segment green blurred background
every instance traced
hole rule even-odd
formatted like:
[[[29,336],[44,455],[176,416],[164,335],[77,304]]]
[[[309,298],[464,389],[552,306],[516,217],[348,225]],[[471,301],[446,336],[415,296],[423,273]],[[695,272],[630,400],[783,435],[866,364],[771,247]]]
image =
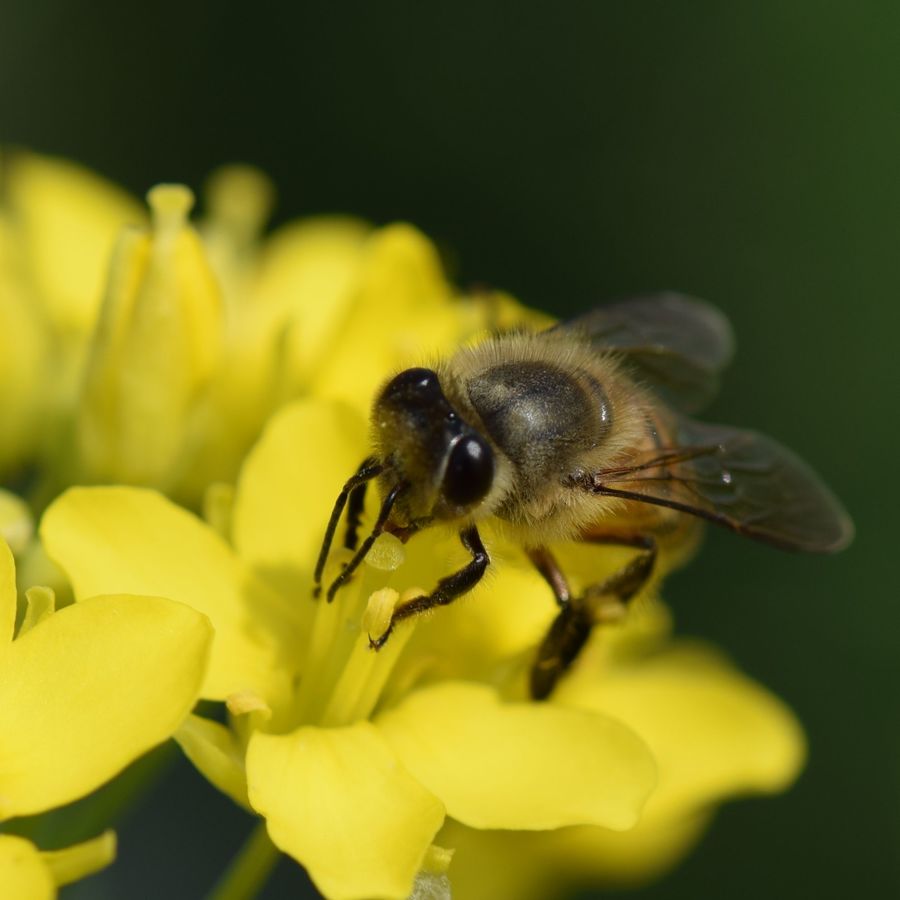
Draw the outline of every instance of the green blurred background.
[[[457,281],[501,286],[531,304],[565,315],[638,290],[672,287],[713,300],[732,317],[740,354],[710,417],[769,431],[813,461],[855,514],[859,536],[850,551],[832,560],[785,555],[724,534],[710,534],[700,560],[671,580],[667,592],[682,632],[706,635],[793,706],[808,729],[812,756],[800,783],[783,798],[741,801],[725,808],[699,849],[666,881],[631,895],[637,898],[886,897],[900,893],[900,615],[891,556],[897,554],[896,472],[900,277],[900,4],[889,2],[612,3],[595,1],[548,4],[462,3],[135,4],[7,0],[0,11],[0,141],[72,157],[140,193],[160,179],[199,185],[212,166],[231,160],[254,161],[278,183],[280,217],[341,209],[381,222],[410,219],[441,243]],[[182,764],[121,831],[120,863],[64,895],[71,898],[199,897],[241,841],[249,822]],[[294,865],[283,863],[265,897],[297,897],[303,883]]]

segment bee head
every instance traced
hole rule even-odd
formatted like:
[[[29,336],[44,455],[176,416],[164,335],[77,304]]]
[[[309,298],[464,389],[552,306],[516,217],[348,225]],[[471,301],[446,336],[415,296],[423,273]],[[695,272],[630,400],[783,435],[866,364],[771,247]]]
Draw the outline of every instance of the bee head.
[[[412,368],[402,372],[387,383],[375,401],[372,418],[376,442],[386,466],[381,480],[388,487],[401,481],[408,485],[395,507],[398,516],[407,520],[406,524],[424,518],[449,519],[464,517],[488,494],[492,486],[495,468],[493,451],[483,436],[462,419],[446,398],[436,372],[423,368]]]

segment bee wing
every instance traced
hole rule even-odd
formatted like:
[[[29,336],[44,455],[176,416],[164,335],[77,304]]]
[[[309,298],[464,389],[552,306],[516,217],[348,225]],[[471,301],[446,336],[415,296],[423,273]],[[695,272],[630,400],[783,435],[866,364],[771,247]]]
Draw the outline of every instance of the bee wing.
[[[620,468],[593,473],[594,493],[672,508],[720,524],[736,532],[785,549],[824,553],[838,551],[849,544],[853,536],[853,522],[837,498],[799,457],[775,441],[758,433],[723,426],[707,425],[684,419],[678,424],[676,447],[659,449]]]
[[[703,301],[675,293],[663,293],[624,300],[604,306],[556,326],[549,331],[572,331],[585,336],[601,350],[614,350],[624,355],[639,379],[649,385],[671,406],[684,412],[697,412],[711,400],[718,388],[718,376],[731,359],[734,349],[733,333],[727,319],[718,309]]]

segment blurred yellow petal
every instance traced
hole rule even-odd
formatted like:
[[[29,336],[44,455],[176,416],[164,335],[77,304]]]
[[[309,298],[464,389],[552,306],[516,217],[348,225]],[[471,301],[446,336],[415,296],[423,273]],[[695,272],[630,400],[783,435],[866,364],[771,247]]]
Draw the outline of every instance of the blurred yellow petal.
[[[270,330],[282,326],[289,321],[293,323],[297,344],[294,348],[298,367],[291,377],[298,383],[308,380],[339,334],[355,297],[351,290],[363,257],[363,249],[370,229],[364,222],[347,217],[321,217],[288,224],[277,231],[267,241],[252,299],[258,315],[264,318]]]
[[[646,816],[660,818],[687,815],[710,804],[738,794],[781,791],[795,779],[805,760],[805,740],[798,721],[780,700],[737,670],[717,652],[699,643],[672,643],[655,654],[617,662],[598,672],[589,653],[581,667],[558,686],[555,702],[604,713],[623,721],[650,745],[659,767],[659,786],[647,805]]]
[[[356,898],[407,898],[426,851],[443,820],[443,806],[401,766],[373,725],[363,722],[340,729],[303,728],[284,736],[255,734],[249,744],[247,759],[250,803],[265,817],[272,842],[302,863],[319,890],[331,900],[352,900]]]
[[[62,160],[20,153],[10,160],[7,187],[9,202],[17,223],[23,229],[29,274],[36,283],[51,318],[63,332],[86,336],[92,328],[100,302],[106,272],[116,235],[125,224],[140,224],[146,218],[143,210],[128,194],[83,168]]]
[[[633,886],[651,881],[680,860],[697,839],[709,820],[710,813],[705,812],[677,822],[645,822],[643,817],[633,829],[620,832],[593,826],[578,826],[546,832],[478,831],[449,820],[439,836],[439,840],[455,849],[451,872],[454,895],[470,900],[494,900],[499,897],[520,900],[544,900],[548,897],[568,895],[578,888]]]
[[[126,230],[117,247],[88,362],[78,422],[78,437],[84,476],[87,480],[141,484],[170,489],[176,480],[179,457],[187,441],[191,414],[217,365],[223,345],[223,314],[221,293],[195,231],[186,222],[194,198],[188,189],[178,185],[159,185],[147,195],[155,220],[150,234]]]
[[[303,400],[292,404],[274,417],[242,468],[235,499],[233,529],[235,546],[242,559],[279,579],[293,575],[310,577],[324,530],[336,498],[343,484],[355,471],[368,451],[364,421],[345,407],[327,401]]]
[[[212,632],[207,619],[186,606],[158,598],[120,595],[92,598],[54,613],[12,644],[0,663],[0,818],[32,814],[72,801],[101,785],[138,756],[169,737],[194,704],[205,672]]]
[[[8,544],[15,555],[24,554],[34,535],[34,520],[30,509],[26,502],[17,495],[9,491],[0,489],[0,536]],[[7,410],[0,400],[0,409]]]
[[[230,540],[232,529],[232,517],[235,493],[233,485],[220,482],[214,482],[208,486],[203,495],[202,516],[204,521],[220,536],[227,541]]]
[[[543,854],[545,866],[553,873],[558,873],[556,881],[568,879],[573,883],[591,885],[640,886],[660,877],[682,860],[702,836],[713,816],[713,809],[705,808],[677,818],[666,818],[647,813],[630,832],[616,832],[594,827],[579,827],[549,834],[546,846],[533,852]]]
[[[501,703],[493,690],[483,685],[450,681],[416,691],[398,706],[377,718],[376,723],[407,769],[445,804],[449,815],[476,828],[550,829],[573,824],[601,824],[612,829],[632,828],[656,780],[654,763],[645,744],[632,731],[606,716],[545,704]]]
[[[451,290],[443,275],[436,250],[424,236],[409,225],[393,225],[376,232],[370,240],[358,278],[354,285],[347,318],[341,325],[316,371],[312,390],[321,395],[337,398],[367,410],[376,386],[396,370],[421,361],[424,354],[445,349],[459,340],[459,324],[450,306]]]
[[[275,187],[266,174],[252,166],[241,164],[231,164],[220,167],[211,173],[204,186],[203,197],[206,210],[200,229],[210,261],[225,289],[229,306],[236,307],[246,295],[249,277],[256,266],[261,233],[271,213],[275,198]]]
[[[115,591],[162,596],[185,603],[209,617],[215,630],[215,641],[202,695],[210,699],[222,699],[240,690],[254,690],[267,699],[287,675],[278,671],[276,637],[266,630],[254,610],[252,597],[243,588],[241,569],[229,546],[203,522],[155,492],[136,488],[71,488],[48,508],[41,525],[41,534],[49,555],[69,574],[77,598]]]
[[[12,900],[49,900],[57,896],[56,887],[71,883],[96,872],[110,864],[115,859],[116,845],[115,833],[108,831],[94,839],[55,851],[40,851],[30,842],[14,835],[0,835],[0,885],[3,897]]]
[[[115,860],[116,852],[116,837],[114,832],[107,831],[93,839],[55,851],[41,851],[41,857],[51,872],[54,882],[60,886],[79,880],[104,868]]]
[[[55,884],[50,870],[33,844],[25,839],[11,835],[0,835],[0,883],[3,889],[3,896],[20,900],[52,900],[56,895]]]
[[[41,585],[53,590],[55,597],[55,606],[60,608],[71,604],[74,600],[70,582],[60,567],[49,558],[41,540],[33,539],[22,554],[16,561],[16,578],[19,594],[24,594],[34,585]]]
[[[21,272],[18,247],[13,240],[12,230],[4,219],[0,208],[0,407],[3,411],[3,428],[0,434],[0,472],[6,475],[21,468],[35,448],[39,437],[39,428],[46,413],[45,402],[49,393],[47,373],[49,362],[47,328],[41,318]]]
[[[174,734],[174,738],[188,758],[210,783],[245,808],[249,809],[243,751],[234,733],[224,725],[196,715],[189,715]]]
[[[15,564],[11,550],[5,541],[0,540],[0,660],[4,656],[13,638],[17,612],[17,596]]]
[[[318,356],[330,350],[325,333],[342,320],[341,305],[360,254],[366,226],[351,219],[315,219],[288,225],[262,246],[253,234],[266,205],[259,172],[232,167],[217,174],[212,215],[204,230],[208,253],[222,280],[227,300],[226,344],[221,364],[215,378],[197,404],[183,462],[183,475],[175,491],[176,496],[195,506],[209,480],[233,481],[244,456],[260,433],[269,415],[281,404],[306,390],[310,368],[315,367]],[[286,330],[302,336],[296,372],[289,361]]]

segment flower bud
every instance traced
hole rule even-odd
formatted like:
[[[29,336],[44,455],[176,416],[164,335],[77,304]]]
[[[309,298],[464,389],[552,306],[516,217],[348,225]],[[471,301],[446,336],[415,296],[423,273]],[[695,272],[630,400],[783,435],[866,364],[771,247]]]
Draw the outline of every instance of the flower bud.
[[[18,556],[25,552],[34,534],[34,521],[30,510],[26,502],[12,492],[0,488],[0,538],[6,541],[14,555]]]
[[[90,480],[148,485],[167,490],[179,476],[180,455],[190,438],[191,418],[217,367],[222,347],[223,315],[221,294],[197,234],[186,221],[194,199],[187,187],[160,184],[147,194],[153,221],[149,233],[135,229],[124,230],[113,257],[108,283],[89,358],[77,422],[77,436],[83,477]]]

